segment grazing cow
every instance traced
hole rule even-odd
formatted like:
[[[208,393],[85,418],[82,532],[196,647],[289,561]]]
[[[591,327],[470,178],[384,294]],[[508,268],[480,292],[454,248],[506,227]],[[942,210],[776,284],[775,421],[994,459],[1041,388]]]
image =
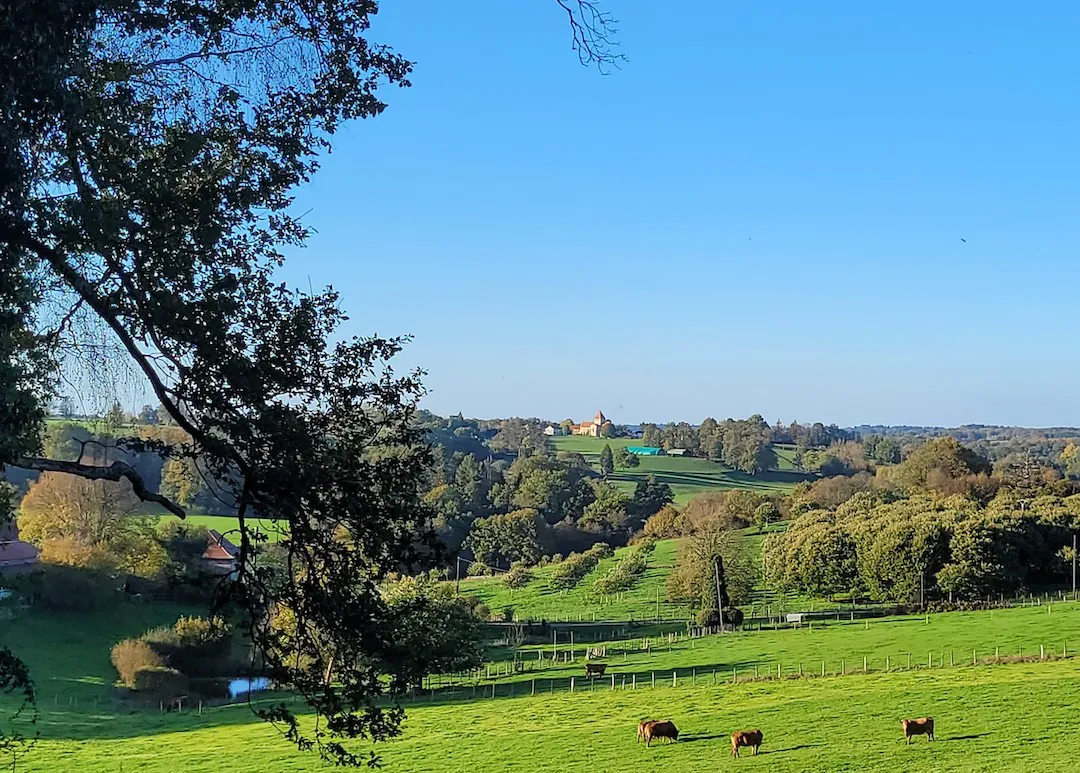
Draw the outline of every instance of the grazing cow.
[[[606,669],[606,663],[592,662],[587,662],[585,665],[586,677],[588,678],[604,676]]]
[[[679,732],[675,725],[670,721],[653,721],[646,724],[644,728],[644,736],[647,747],[651,745],[651,740],[664,738],[673,741],[677,741]]]
[[[648,725],[658,720],[646,719],[639,722],[638,729],[637,740],[638,742],[642,741],[645,737],[645,730]]]
[[[732,755],[739,758],[739,747],[751,747],[755,756],[763,741],[763,732],[759,729],[751,729],[753,730],[737,731],[733,732],[731,736]]]
[[[928,735],[928,741],[934,741],[934,721],[932,717],[925,717],[917,719],[905,719],[901,721],[902,728],[907,743],[911,744],[911,738],[916,735]]]

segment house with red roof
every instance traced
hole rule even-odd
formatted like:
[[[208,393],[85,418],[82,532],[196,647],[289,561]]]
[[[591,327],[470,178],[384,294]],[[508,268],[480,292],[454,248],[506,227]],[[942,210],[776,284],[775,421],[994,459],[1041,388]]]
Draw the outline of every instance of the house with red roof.
[[[221,576],[232,574],[238,569],[238,562],[240,550],[219,532],[215,530],[208,530],[208,545],[201,557],[204,569],[210,573]]]
[[[19,532],[16,524],[13,522],[5,526],[0,527],[0,574],[13,573],[30,570],[39,563],[39,552],[36,547],[19,539]]]

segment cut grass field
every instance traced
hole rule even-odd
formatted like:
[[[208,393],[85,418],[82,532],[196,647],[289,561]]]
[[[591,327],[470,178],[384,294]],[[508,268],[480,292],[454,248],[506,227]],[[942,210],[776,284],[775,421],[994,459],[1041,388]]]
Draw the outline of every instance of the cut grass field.
[[[399,740],[377,746],[386,770],[406,773],[558,770],[573,773],[729,769],[795,773],[799,771],[956,771],[1072,771],[1080,754],[1080,660],[1068,660],[1002,665],[962,666],[836,677],[713,684],[702,677],[693,685],[685,673],[677,686],[611,690],[608,681],[598,682],[593,691],[499,698],[409,704],[405,732]],[[179,715],[142,710],[106,711],[92,701],[109,696],[108,644],[145,626],[168,621],[180,610],[128,606],[107,614],[52,621],[32,615],[0,634],[0,641],[23,649],[43,687],[41,741],[16,769],[35,772],[76,770],[82,773],[174,773],[178,771],[312,771],[328,769],[314,757],[297,753],[242,705]],[[779,657],[809,660],[825,649],[834,656],[875,646],[928,651],[975,640],[1008,646],[1021,641],[1080,639],[1080,604],[1059,604],[1047,615],[1045,607],[932,616],[930,624],[916,620],[874,621],[867,630],[862,624],[708,638],[651,656],[672,663],[693,659],[729,662],[757,651],[768,661]],[[645,716],[671,718],[681,729],[681,741],[648,749],[635,742],[636,723]],[[733,729],[761,727],[766,738],[759,758],[731,759],[727,737]],[[903,745],[899,719],[925,715],[935,717],[938,741]],[[58,684],[77,692],[78,704],[52,700],[50,690]]]
[[[754,490],[769,493],[787,493],[800,481],[807,479],[806,475],[795,470],[791,460],[791,449],[781,449],[778,454],[781,469],[770,471],[759,476],[751,476],[707,459],[669,456],[639,457],[640,466],[629,469],[617,469],[610,479],[626,491],[632,491],[637,482],[650,475],[671,487],[677,504],[684,504],[698,494],[709,491],[732,489]],[[551,439],[556,450],[580,453],[595,466],[605,444],[613,448],[641,445],[640,440],[622,438],[604,439],[581,436],[563,436]]]

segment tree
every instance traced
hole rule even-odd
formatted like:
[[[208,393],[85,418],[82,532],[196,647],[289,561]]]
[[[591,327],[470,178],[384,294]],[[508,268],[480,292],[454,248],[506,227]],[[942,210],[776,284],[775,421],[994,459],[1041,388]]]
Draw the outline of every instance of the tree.
[[[610,445],[605,444],[599,458],[599,466],[602,475],[606,478],[612,474],[614,470],[614,464],[613,453]]]
[[[523,509],[504,514],[498,514],[485,518],[475,520],[463,545],[472,551],[478,563],[488,566],[508,567],[512,563],[520,561],[527,565],[534,565],[543,553],[548,541],[548,526],[534,509]]]
[[[641,463],[637,455],[629,452],[625,446],[620,446],[614,453],[614,462],[616,467],[620,469],[627,469],[636,467]]]
[[[642,433],[642,444],[647,447],[660,447],[663,442],[663,435],[661,430],[656,424],[650,423],[645,423],[641,425]]]
[[[725,623],[728,619],[727,608],[748,601],[754,585],[755,573],[753,564],[739,535],[733,531],[715,530],[694,535],[680,549],[675,570],[670,574],[667,583],[667,598],[674,602],[693,603],[699,610],[699,621],[704,625],[720,625],[718,609],[725,609]],[[720,585],[720,597],[716,594]]]
[[[144,405],[140,410],[137,418],[139,423],[149,425],[155,425],[159,423],[159,418],[156,409],[149,405]]]
[[[127,416],[118,401],[114,401],[104,417],[104,422],[106,426],[113,429],[122,427],[127,421]]]
[[[755,524],[758,528],[759,532],[763,532],[771,523],[780,519],[780,513],[779,509],[774,501],[770,499],[758,505],[754,512],[754,520]]]
[[[674,497],[670,487],[666,483],[658,482],[653,475],[648,475],[646,478],[637,482],[631,503],[631,508],[637,522],[641,523],[674,501]]]
[[[463,598],[453,595],[452,586],[442,586],[421,578],[408,578],[389,585],[383,592],[390,615],[388,632],[394,644],[394,649],[384,654],[383,671],[395,674],[408,683],[418,687],[425,676],[435,673],[447,673],[470,670],[483,662],[483,651],[481,622]]]
[[[618,531],[624,529],[627,523],[630,500],[621,491],[605,481],[599,481],[594,487],[595,499],[586,507],[578,524],[584,530],[600,533]]]
[[[1080,450],[1074,442],[1070,441],[1063,450],[1060,456],[1060,460],[1064,468],[1066,476],[1072,479],[1080,478]]]
[[[155,448],[170,459],[192,459],[224,487],[239,516],[240,566],[231,599],[244,609],[246,632],[273,679],[296,690],[323,721],[301,726],[285,706],[259,710],[302,748],[313,747],[340,764],[361,762],[340,741],[360,737],[383,740],[399,733],[401,712],[380,700],[400,682],[380,679],[377,666],[393,645],[382,634],[388,609],[376,587],[389,571],[432,564],[437,544],[418,496],[429,454],[411,420],[422,389],[418,374],[396,375],[386,368],[405,338],[342,339],[337,332],[344,317],[336,292],[292,292],[275,278],[283,253],[304,244],[309,229],[290,211],[293,190],[308,182],[341,124],[381,113],[380,85],[409,86],[410,61],[368,38],[375,1],[118,0],[107,4],[16,0],[0,5],[0,103],[5,106],[0,161],[0,464],[112,482],[127,478],[135,495],[182,517],[185,509],[153,489],[131,466],[118,460],[106,466],[38,457],[41,429],[59,365],[86,353],[80,331],[94,326],[114,348],[94,347],[92,357],[122,359],[140,374],[168,416],[191,440],[170,446],[136,437],[117,438],[125,449]],[[567,15],[580,61],[603,67],[621,58],[612,48],[613,21],[590,1],[555,0]],[[255,565],[253,515],[281,522],[288,529],[289,582],[269,587]],[[286,655],[266,612],[268,605],[295,615],[297,632]]]

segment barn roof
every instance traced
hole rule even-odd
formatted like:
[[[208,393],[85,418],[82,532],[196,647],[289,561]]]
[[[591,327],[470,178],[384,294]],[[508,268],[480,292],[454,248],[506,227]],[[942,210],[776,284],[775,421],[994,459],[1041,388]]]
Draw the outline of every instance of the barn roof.
[[[215,530],[209,530],[208,534],[209,536],[208,545],[202,556],[205,560],[227,561],[237,559],[240,550],[220,533]]]

